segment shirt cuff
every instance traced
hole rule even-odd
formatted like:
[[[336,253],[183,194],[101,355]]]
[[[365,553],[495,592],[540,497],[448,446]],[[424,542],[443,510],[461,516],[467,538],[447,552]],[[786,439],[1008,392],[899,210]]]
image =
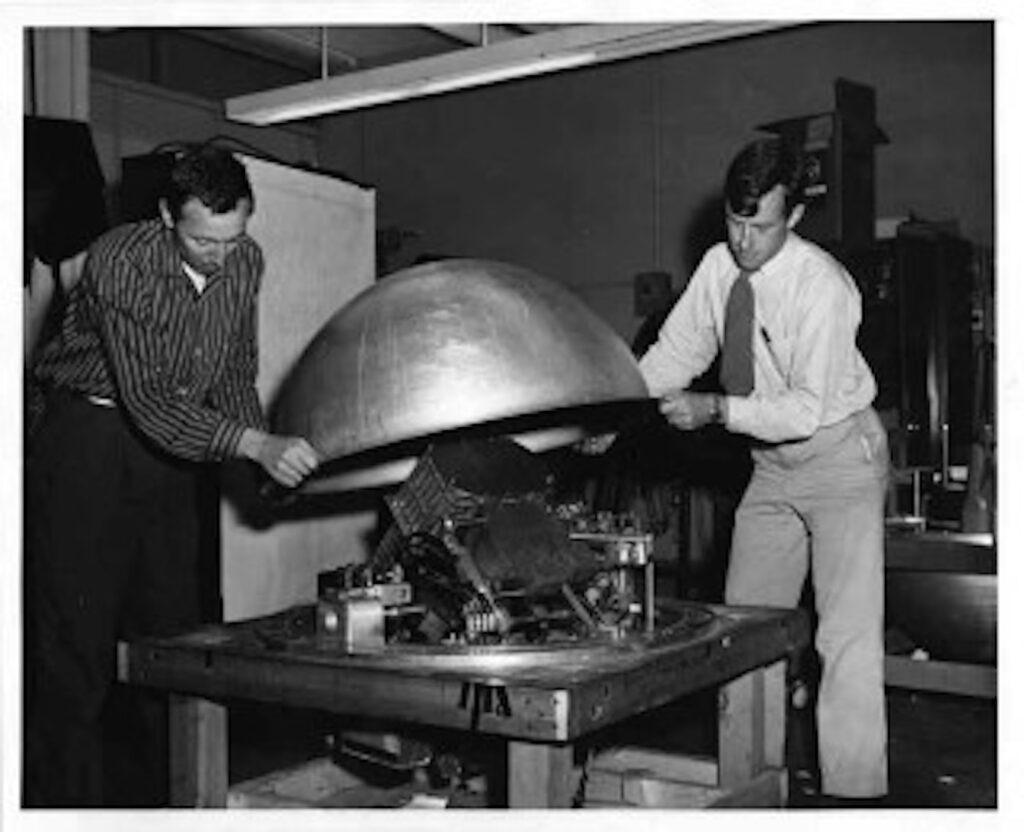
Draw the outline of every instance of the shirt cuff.
[[[756,418],[757,406],[753,395],[747,397],[739,396],[725,396],[722,424],[731,432],[753,435],[752,429]]]
[[[211,440],[209,448],[209,457],[213,460],[221,460],[237,456],[237,449],[242,435],[246,429],[245,425],[225,419],[216,430]]]

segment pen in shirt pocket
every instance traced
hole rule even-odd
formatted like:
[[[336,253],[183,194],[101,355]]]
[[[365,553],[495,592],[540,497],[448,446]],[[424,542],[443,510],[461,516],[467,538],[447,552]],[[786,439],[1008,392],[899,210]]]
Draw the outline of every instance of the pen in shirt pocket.
[[[771,337],[764,325],[759,325],[760,332],[765,344],[767,353],[771,359],[773,366],[780,376],[784,377],[785,375],[776,355],[773,348]]]

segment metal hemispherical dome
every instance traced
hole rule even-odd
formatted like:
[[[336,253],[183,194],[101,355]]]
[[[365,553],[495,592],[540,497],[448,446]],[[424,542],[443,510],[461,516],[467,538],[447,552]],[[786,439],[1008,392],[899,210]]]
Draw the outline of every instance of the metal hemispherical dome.
[[[448,431],[568,408],[647,399],[648,393],[635,359],[623,340],[565,287],[517,266],[482,260],[447,260],[406,269],[382,279],[341,308],[314,337],[286,381],[275,407],[275,431],[307,437],[325,460],[335,460]],[[531,450],[545,450],[584,436],[578,425],[549,424],[534,435]],[[393,470],[370,478],[380,481],[401,479],[401,473]]]

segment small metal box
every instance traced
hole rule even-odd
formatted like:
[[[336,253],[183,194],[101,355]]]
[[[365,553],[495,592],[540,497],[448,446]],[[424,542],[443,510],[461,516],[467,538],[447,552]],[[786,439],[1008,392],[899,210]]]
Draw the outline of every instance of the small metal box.
[[[317,633],[322,640],[336,644],[350,652],[356,652],[382,649],[385,645],[385,625],[384,604],[380,599],[367,597],[353,598],[341,597],[339,598],[320,598],[317,607]]]

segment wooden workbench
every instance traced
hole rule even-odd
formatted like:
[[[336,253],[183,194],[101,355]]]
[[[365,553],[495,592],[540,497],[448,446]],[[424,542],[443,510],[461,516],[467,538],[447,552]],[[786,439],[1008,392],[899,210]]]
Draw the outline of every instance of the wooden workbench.
[[[721,688],[716,786],[725,792],[751,783],[768,770],[784,772],[785,660],[809,641],[808,621],[800,611],[676,604],[674,614],[681,623],[626,643],[549,649],[461,651],[395,646],[373,654],[347,654],[322,642],[312,631],[312,607],[300,607],[266,618],[206,628],[174,637],[141,639],[119,644],[118,671],[120,681],[166,690],[171,700],[171,801],[178,806],[225,806],[228,785],[226,700],[239,699],[507,737],[510,807],[568,807],[578,784],[573,769],[573,745],[595,731],[712,685]]]

